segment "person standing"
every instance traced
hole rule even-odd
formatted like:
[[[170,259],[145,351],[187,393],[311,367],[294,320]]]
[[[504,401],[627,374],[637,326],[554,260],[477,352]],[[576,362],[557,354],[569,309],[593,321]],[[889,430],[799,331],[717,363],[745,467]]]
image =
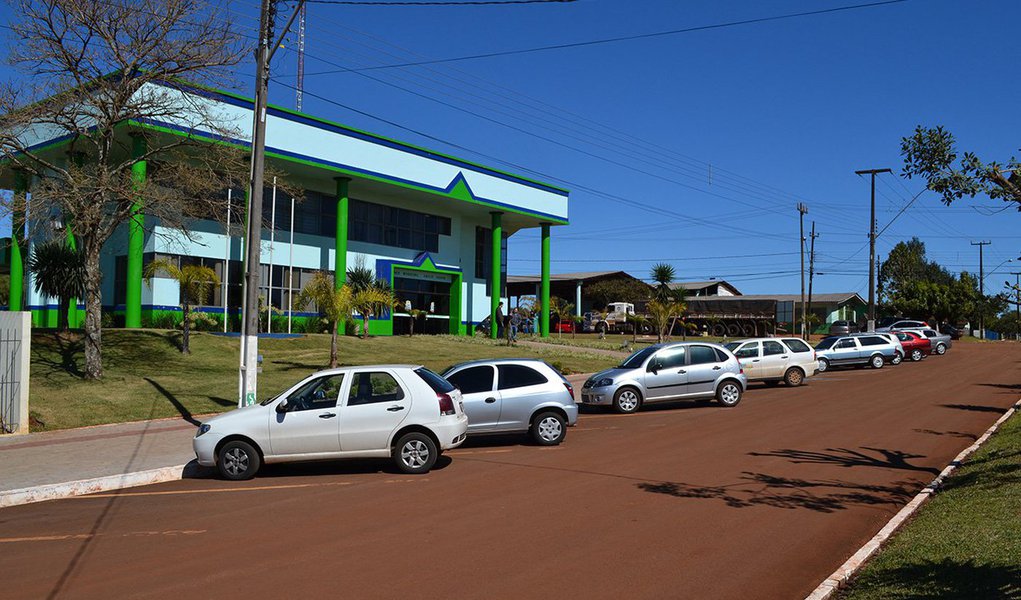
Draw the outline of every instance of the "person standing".
[[[517,334],[522,322],[522,317],[518,309],[513,309],[509,319],[510,331],[510,338],[511,342],[516,342]]]
[[[494,316],[496,323],[490,325],[497,327],[497,338],[504,338],[505,322],[505,317],[503,309],[503,303],[501,300],[498,304],[496,312]]]

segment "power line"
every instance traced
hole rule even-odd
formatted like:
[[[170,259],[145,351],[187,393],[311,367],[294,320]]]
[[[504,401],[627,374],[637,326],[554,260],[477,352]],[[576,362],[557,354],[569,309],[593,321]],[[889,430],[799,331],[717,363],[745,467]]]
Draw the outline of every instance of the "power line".
[[[824,9],[734,21],[649,33],[535,47],[445,58],[369,67],[357,70],[375,70],[443,63],[533,53],[554,50],[583,47],[667,36],[783,20],[811,16],[876,7],[906,2],[909,0],[883,0],[883,1]],[[355,69],[343,69],[307,74],[312,75],[351,72]]]
[[[305,0],[309,4],[364,6],[375,6],[379,7],[392,6],[400,6],[404,7],[413,6],[448,6],[452,7],[467,6],[523,5],[532,4],[572,3],[578,0],[486,0],[445,2],[428,0],[416,1],[409,1],[405,0],[390,2],[382,2],[347,0]]]

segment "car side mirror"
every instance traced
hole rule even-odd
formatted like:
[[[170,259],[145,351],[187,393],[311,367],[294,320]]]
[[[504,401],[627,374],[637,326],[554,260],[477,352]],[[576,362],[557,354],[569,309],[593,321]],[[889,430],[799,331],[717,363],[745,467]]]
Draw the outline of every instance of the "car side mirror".
[[[661,365],[656,361],[652,361],[648,366],[647,371],[654,373],[652,374],[657,374],[661,367]]]
[[[284,413],[288,412],[289,408],[288,401],[284,399],[276,405],[276,409],[275,409],[277,413]]]

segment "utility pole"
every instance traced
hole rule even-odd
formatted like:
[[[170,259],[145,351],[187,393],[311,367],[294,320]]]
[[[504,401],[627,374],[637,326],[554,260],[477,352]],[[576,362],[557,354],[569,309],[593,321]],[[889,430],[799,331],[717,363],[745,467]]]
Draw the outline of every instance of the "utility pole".
[[[804,216],[808,211],[808,207],[803,203],[798,203],[796,207],[799,213],[800,231],[799,239],[801,267],[801,335],[802,339],[807,339],[807,327],[806,325],[807,313],[805,301],[805,246],[804,223]]]
[[[815,222],[812,220],[812,227],[810,237],[809,270],[808,298],[807,303],[809,307],[811,306],[813,293],[814,267],[814,244],[815,240],[818,236],[815,231]],[[811,332],[809,330],[809,337]]]
[[[253,120],[249,198],[247,210],[244,316],[242,324],[241,343],[241,393],[238,406],[252,405],[256,400],[257,394],[259,313],[258,309],[262,213],[264,186],[265,144],[270,61],[287,31],[304,5],[305,0],[300,0],[283,31],[281,38],[274,41],[274,28],[278,0],[261,0],[258,45],[256,51],[256,85],[253,109]]]
[[[1018,330],[1016,334],[1016,339],[1021,342],[1021,272],[1013,272],[1009,274],[1015,275],[1016,279],[1015,287],[1016,297],[1015,301],[1016,303],[1016,326]]]
[[[870,169],[854,171],[858,175],[869,174],[871,177],[871,198],[869,243],[870,247],[868,312],[867,331],[871,332],[875,332],[876,306],[875,302],[876,280],[875,273],[876,269],[875,258],[876,225],[875,208],[875,183],[876,175],[882,173],[888,173],[893,172],[888,168],[881,169]]]
[[[981,241],[977,242],[971,242],[971,246],[979,246],[980,262],[980,268],[979,285],[980,291],[979,320],[980,339],[985,339],[984,320],[984,301],[985,297],[984,284],[984,246],[992,243],[989,241]]]

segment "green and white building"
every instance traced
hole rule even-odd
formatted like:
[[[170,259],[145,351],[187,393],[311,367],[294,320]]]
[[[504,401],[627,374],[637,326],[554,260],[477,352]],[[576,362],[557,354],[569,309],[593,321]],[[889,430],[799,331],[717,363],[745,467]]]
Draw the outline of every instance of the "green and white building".
[[[552,185],[273,105],[267,115],[266,163],[287,174],[290,185],[305,189],[298,203],[284,193],[267,190],[263,218],[275,225],[262,231],[260,286],[263,294],[279,311],[273,329],[283,328],[291,299],[317,270],[334,271],[341,280],[353,265],[362,264],[392,284],[397,298],[426,313],[414,328],[416,332],[467,334],[493,311],[506,290],[507,238],[524,229],[541,228],[540,244],[533,251],[542,262],[541,296],[549,295],[550,227],[568,223],[568,191]],[[188,237],[144,216],[145,198],[139,198],[142,217],[139,224],[125,225],[106,245],[102,256],[104,309],[129,329],[166,320],[166,315],[180,314],[180,289],[172,279],[155,278],[149,286],[142,279],[144,265],[156,257],[211,266],[226,285],[215,290],[211,303],[197,310],[215,315],[228,315],[236,322],[242,299],[244,241],[237,234],[245,194],[233,189],[234,237],[217,220],[195,221]],[[232,93],[164,83],[157,92],[180,94],[183,106],[199,102],[239,133],[228,140],[189,121],[186,114],[178,118],[126,123],[121,132],[126,150],[144,153],[145,141],[137,132],[169,138],[188,135],[210,141],[249,146],[253,100]],[[32,310],[34,326],[56,326],[57,300],[35,294],[25,262],[38,232],[47,228],[29,225],[26,230],[13,232],[14,243],[9,247],[11,310]],[[52,131],[32,140],[32,147],[52,160],[66,160],[68,139]],[[399,309],[370,322],[370,334],[385,335],[407,331],[410,316]],[[31,197],[32,180],[9,171],[0,185]],[[143,177],[150,166],[143,162],[136,165],[136,174]],[[72,325],[80,320],[81,305],[71,319]],[[293,313],[295,321],[310,313]]]

